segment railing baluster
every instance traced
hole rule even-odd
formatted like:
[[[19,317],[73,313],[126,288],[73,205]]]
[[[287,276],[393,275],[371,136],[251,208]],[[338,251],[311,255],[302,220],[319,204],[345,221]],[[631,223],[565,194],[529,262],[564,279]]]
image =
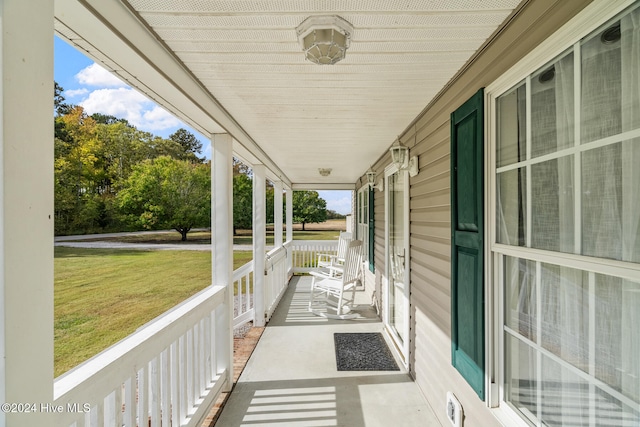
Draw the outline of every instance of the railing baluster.
[[[187,338],[186,334],[181,336],[179,341],[180,343],[179,350],[180,356],[180,375],[181,381],[180,385],[181,407],[181,422],[188,417],[189,402],[188,395],[187,361]]]
[[[211,363],[212,377],[217,377],[218,373],[218,361],[217,356],[216,345],[217,337],[219,336],[218,332],[216,328],[216,322],[215,309],[210,314],[210,320],[212,332],[211,341]]]
[[[104,399],[96,406],[95,419],[91,422],[95,422],[94,426],[99,427],[103,427],[105,418],[104,417],[105,413],[104,412]]]
[[[104,426],[109,427],[115,427],[114,410],[115,412],[115,399],[114,392],[112,392],[103,399],[103,418]]]
[[[160,375],[161,385],[160,389],[161,397],[160,401],[161,403],[161,426],[170,426],[171,414],[171,401],[170,366],[170,351],[168,347],[160,354]]]
[[[208,377],[208,356],[207,352],[209,344],[207,339],[208,329],[208,319],[204,318],[200,322],[201,337],[200,344],[200,375],[201,379],[200,381],[201,389],[200,396],[203,397],[205,396],[206,390],[209,384]]]
[[[194,391],[193,368],[193,329],[189,329],[187,333],[186,340],[186,374],[187,396],[187,415],[191,415],[194,402]]]
[[[193,330],[193,339],[192,343],[193,355],[193,383],[194,399],[194,403],[197,402],[201,395],[200,390],[200,371],[199,367],[200,363],[200,354],[199,350],[200,344],[200,324],[195,324]]]
[[[114,413],[113,411],[114,419],[114,427],[122,427],[123,423],[123,414],[122,410],[123,402],[123,388],[121,384],[114,392]]]
[[[147,402],[148,388],[147,373],[148,369],[148,365],[146,362],[138,372],[137,379],[137,387],[138,403],[137,407],[138,425],[140,426],[144,425],[146,427],[147,423],[148,415],[148,407]]]
[[[212,379],[211,358],[211,337],[213,332],[211,329],[211,322],[209,316],[208,316],[203,319],[204,339],[203,350],[205,354],[203,361],[204,365],[204,369],[205,387],[209,387],[210,383]]]
[[[203,384],[204,380],[204,376],[202,372],[204,371],[204,364],[202,360],[202,348],[204,335],[202,331],[202,320],[196,326],[196,360],[196,401],[202,397],[204,389]]]
[[[123,423],[125,427],[136,427],[136,412],[135,408],[136,400],[135,377],[130,377],[125,380],[124,386],[124,392],[125,396],[124,409],[125,410]]]
[[[172,426],[179,426],[181,423],[181,397],[180,390],[181,384],[179,354],[179,342],[177,340],[171,344],[170,348],[171,384],[171,402],[172,400],[171,414]]]
[[[160,427],[160,377],[158,357],[151,359],[149,366],[149,376],[150,390],[149,394],[150,404],[150,411],[151,427]]]

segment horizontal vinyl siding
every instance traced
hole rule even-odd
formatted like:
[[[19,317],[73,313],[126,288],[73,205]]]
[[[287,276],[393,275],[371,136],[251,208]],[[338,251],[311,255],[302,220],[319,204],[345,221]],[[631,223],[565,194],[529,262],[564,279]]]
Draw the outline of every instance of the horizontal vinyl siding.
[[[411,148],[411,154],[419,156],[420,174],[410,179],[411,267],[411,307],[412,313],[411,372],[444,427],[450,425],[445,413],[446,391],[454,392],[463,405],[466,427],[484,427],[501,425],[451,364],[451,299],[450,162],[450,113],[476,92],[496,79],[589,3],[588,1],[564,1],[532,0],[500,35],[478,55],[439,98],[415,120],[400,139]],[[383,266],[384,244],[384,210],[376,198],[376,247],[380,254],[380,260],[376,259],[376,268]],[[382,199],[384,193],[378,193]]]

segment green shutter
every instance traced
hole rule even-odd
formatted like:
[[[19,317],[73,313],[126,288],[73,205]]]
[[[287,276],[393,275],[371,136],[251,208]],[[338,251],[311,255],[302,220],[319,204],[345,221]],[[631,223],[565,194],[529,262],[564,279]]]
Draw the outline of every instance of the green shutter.
[[[484,328],[484,265],[483,242],[484,233],[483,200],[484,117],[483,112],[484,98],[482,89],[451,114],[451,181],[452,275],[451,292],[452,326],[452,363],[477,393],[484,401],[484,367],[485,363]]]
[[[375,197],[374,188],[370,188],[368,195],[368,233],[369,231],[368,248],[369,269],[371,272],[375,272],[374,259],[375,237],[374,214],[374,199]]]

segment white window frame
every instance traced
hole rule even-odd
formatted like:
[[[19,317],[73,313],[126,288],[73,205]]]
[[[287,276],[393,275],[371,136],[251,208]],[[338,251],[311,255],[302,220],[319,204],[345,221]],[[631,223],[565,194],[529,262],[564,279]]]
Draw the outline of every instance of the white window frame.
[[[369,190],[370,192],[369,185],[365,185],[357,191],[356,206],[357,213],[356,222],[356,237],[363,242],[363,261],[366,261],[367,265],[369,264]]]
[[[503,255],[529,259],[539,262],[565,266],[590,272],[590,278],[596,273],[636,280],[640,275],[640,265],[631,263],[523,247],[511,246],[497,243],[496,217],[496,172],[505,168],[496,168],[496,151],[497,129],[496,99],[522,81],[533,72],[539,69],[634,3],[634,0],[610,0],[606,1],[596,1],[587,7],[498,79],[485,88],[485,139],[487,146],[485,153],[485,229],[487,233],[485,241],[485,281],[488,285],[485,290],[485,301],[487,301],[485,339],[487,406],[493,408],[494,416],[507,425],[522,426],[531,426],[504,402],[504,340],[503,336],[504,314],[504,298],[502,286],[502,269],[501,260]]]

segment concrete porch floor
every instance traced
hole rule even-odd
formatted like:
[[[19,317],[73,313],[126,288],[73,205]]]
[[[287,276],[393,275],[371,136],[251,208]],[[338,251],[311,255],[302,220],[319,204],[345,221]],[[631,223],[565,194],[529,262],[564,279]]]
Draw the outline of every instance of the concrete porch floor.
[[[308,312],[307,305],[311,280],[310,276],[295,276],[259,341],[215,425],[219,427],[252,426],[347,426],[351,427],[392,426],[441,426],[417,386],[398,362],[401,371],[337,371],[333,338],[334,332],[382,332],[383,326],[363,292],[357,292],[355,311],[362,316],[354,320],[332,320],[316,316]]]

